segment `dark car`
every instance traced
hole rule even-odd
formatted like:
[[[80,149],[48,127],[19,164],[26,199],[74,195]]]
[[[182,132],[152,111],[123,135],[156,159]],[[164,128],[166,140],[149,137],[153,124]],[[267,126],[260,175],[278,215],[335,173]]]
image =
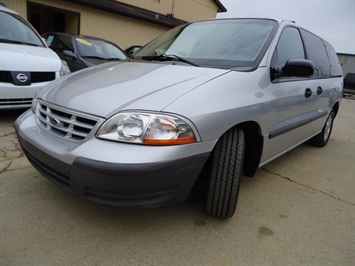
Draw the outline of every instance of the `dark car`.
[[[95,65],[108,62],[108,61],[123,60],[127,58],[127,54],[115,44],[109,41],[95,37],[80,35],[63,33],[53,32],[49,32],[41,36],[45,39],[48,46],[59,55],[62,60],[66,61],[69,67],[72,72]]]
[[[344,92],[353,93],[355,93],[355,73],[347,73],[344,78]]]

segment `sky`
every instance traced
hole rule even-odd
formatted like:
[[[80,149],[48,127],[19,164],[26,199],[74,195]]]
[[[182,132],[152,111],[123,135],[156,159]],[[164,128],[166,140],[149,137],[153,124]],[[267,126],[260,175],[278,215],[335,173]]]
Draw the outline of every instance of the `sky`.
[[[297,24],[319,36],[331,43],[337,53],[355,54],[355,0],[219,0],[228,11],[225,13],[218,13],[217,18],[229,18],[258,17],[284,19],[295,21]]]

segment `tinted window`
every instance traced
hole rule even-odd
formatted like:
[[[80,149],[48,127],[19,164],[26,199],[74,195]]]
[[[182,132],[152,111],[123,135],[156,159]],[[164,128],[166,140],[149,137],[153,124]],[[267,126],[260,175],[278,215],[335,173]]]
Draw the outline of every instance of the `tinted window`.
[[[72,44],[70,38],[60,35],[49,35],[46,37],[46,41],[47,45],[57,53],[63,53],[63,50],[75,51]]]
[[[331,45],[327,42],[323,40],[328,56],[330,64],[331,76],[334,77],[342,76],[342,68],[337,55],[335,51]]]
[[[313,76],[311,77],[316,78],[323,78],[330,77],[330,67],[327,54],[322,39],[311,33],[307,31],[303,30],[301,30],[301,32],[304,42],[306,50],[307,58],[313,62],[315,66],[315,71]]]
[[[273,57],[273,68],[277,69],[278,68],[282,68],[288,60],[293,59],[305,59],[305,54],[303,45],[301,37],[299,33],[298,29],[291,27],[286,27],[283,31],[279,39],[278,44]]]
[[[59,36],[59,41],[63,47],[63,50],[67,50],[74,51],[74,48],[72,43],[69,37],[65,36]]]

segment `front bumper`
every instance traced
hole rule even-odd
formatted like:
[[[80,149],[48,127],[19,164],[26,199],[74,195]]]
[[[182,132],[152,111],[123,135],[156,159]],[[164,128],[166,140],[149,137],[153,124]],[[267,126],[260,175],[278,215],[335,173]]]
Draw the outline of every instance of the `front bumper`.
[[[37,91],[44,86],[50,82],[34,83],[30,85],[26,86],[17,86],[10,83],[4,83],[0,82],[0,109],[26,108],[30,108],[32,103],[32,99]]]
[[[102,152],[110,146],[117,154],[117,158],[123,157],[124,153],[118,148],[131,147],[136,151],[143,148],[145,152],[134,152],[138,163],[123,161],[122,163],[104,160],[89,158],[85,152],[79,153],[81,147],[72,150],[65,146],[65,140],[56,140],[51,142],[53,136],[36,126],[33,114],[29,111],[16,120],[15,126],[21,146],[28,159],[35,168],[47,178],[58,185],[87,199],[99,203],[116,206],[145,207],[150,207],[168,204],[185,200],[189,194],[199,175],[209,155],[208,150],[214,146],[210,143],[199,154],[196,147],[203,144],[199,143],[191,145],[191,152],[187,152],[187,156],[181,158],[181,151],[182,145],[161,149],[162,152],[167,151],[165,155],[161,153],[160,158],[169,158],[169,159],[152,161],[152,156],[147,156],[147,149],[154,151],[162,147],[147,147],[142,145],[124,144],[94,139],[93,141],[101,141]],[[179,158],[172,159],[172,154],[178,154]],[[146,162],[142,163],[144,155]]]

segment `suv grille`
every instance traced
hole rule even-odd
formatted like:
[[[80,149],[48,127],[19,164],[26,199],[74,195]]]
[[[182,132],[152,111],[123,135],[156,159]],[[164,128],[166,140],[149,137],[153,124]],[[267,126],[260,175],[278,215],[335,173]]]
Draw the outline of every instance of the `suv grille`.
[[[51,106],[47,104],[40,100],[37,105],[37,110],[36,114],[39,124],[48,131],[57,136],[67,139],[76,141],[80,141],[86,138],[93,129],[98,121],[96,118],[66,110],[61,109],[57,107]]]
[[[30,106],[32,102],[32,98],[16,98],[14,99],[0,99],[0,107],[5,106],[21,106],[23,105]]]
[[[12,83],[12,79],[10,71],[0,71],[0,82],[8,83]]]
[[[55,80],[55,72],[30,72],[31,83],[35,83],[44,82]],[[13,79],[11,73],[11,71],[0,71],[0,82],[7,83],[11,83],[15,84],[16,83]]]
[[[55,72],[31,72],[31,82],[34,83],[44,82],[51,81],[55,79]]]

